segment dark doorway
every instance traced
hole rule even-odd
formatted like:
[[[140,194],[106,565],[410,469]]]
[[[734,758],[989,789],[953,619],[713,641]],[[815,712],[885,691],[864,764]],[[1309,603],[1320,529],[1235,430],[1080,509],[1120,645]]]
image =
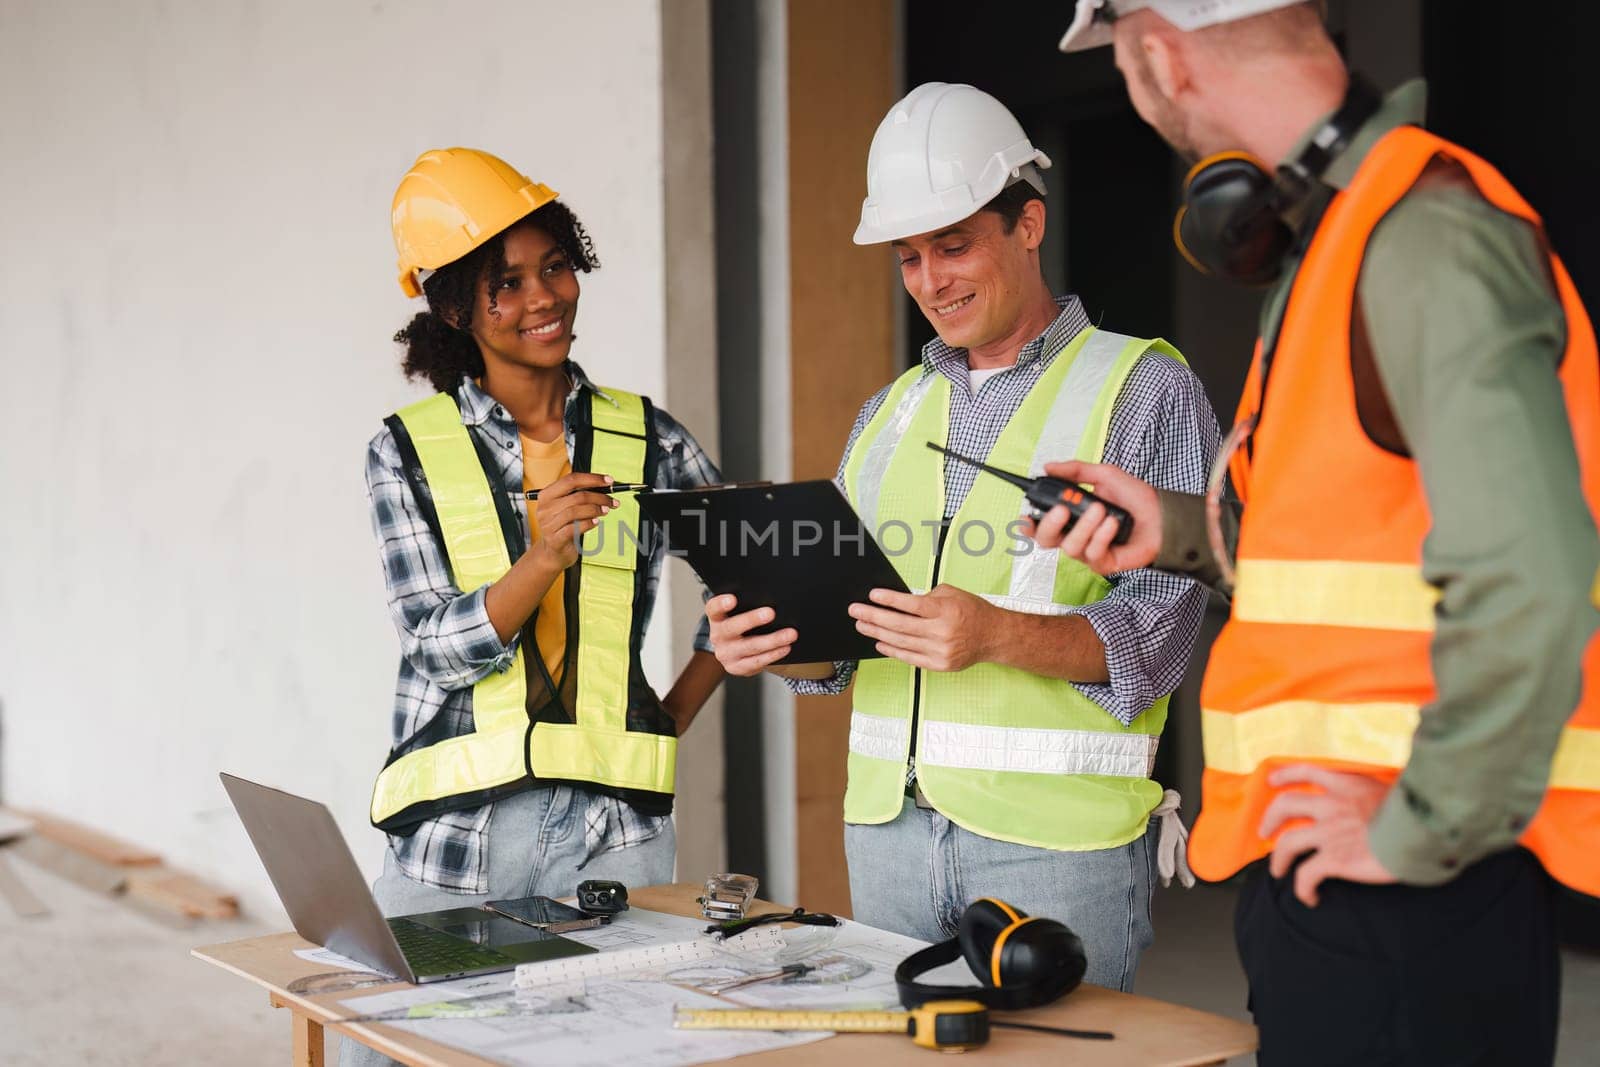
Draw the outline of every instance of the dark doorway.
[[[1592,316],[1600,306],[1600,217],[1593,206],[1594,190],[1600,187],[1600,144],[1593,135],[1594,117],[1600,105],[1600,84],[1586,51],[1600,29],[1600,7],[1572,2],[1547,4],[1508,16],[1506,7],[1484,0],[1425,0],[1421,61],[1430,85],[1429,128],[1468,147],[1498,168],[1543,218],[1551,245],[1566,265]],[[1563,941],[1600,950],[1600,901],[1562,888],[1560,916]]]

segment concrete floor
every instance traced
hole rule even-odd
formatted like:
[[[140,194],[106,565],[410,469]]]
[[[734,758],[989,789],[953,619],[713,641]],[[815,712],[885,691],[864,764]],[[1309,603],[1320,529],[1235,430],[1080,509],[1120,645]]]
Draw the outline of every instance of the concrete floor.
[[[189,957],[190,947],[271,932],[269,926],[247,920],[203,923],[187,929],[167,928],[113,899],[91,893],[13,857],[11,867],[53,909],[50,918],[20,920],[0,901],[0,1062],[12,1067],[53,1067],[72,1063],[110,1067],[225,1062],[234,1067],[283,1064],[290,1052],[287,1014],[270,1008],[258,988]],[[1141,965],[1137,992],[1244,1019],[1244,982],[1231,946],[1232,891],[1225,886],[1202,886],[1190,891],[1160,890],[1156,900],[1156,943]],[[1569,951],[1565,957],[1562,1045],[1561,1067],[1592,1067],[1600,1044],[1600,956]]]

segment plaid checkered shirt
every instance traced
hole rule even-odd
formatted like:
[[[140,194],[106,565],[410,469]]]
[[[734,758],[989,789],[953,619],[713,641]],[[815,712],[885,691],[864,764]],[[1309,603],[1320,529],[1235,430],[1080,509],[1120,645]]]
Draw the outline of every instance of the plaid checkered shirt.
[[[510,667],[520,636],[502,644],[484,608],[486,587],[465,596],[454,584],[446,554],[419,511],[392,434],[386,427],[371,440],[366,457],[366,479],[373,526],[380,547],[389,607],[403,646],[391,718],[395,745],[441,716],[446,716],[455,737],[472,731],[472,686],[482,678]],[[487,893],[487,830],[493,804],[446,813],[423,823],[409,836],[390,835],[390,846],[402,871],[412,879],[433,887],[466,894]],[[458,394],[464,426],[489,446],[502,487],[519,498],[523,490],[523,462],[517,424],[507,410],[465,377]],[[589,857],[648,840],[662,832],[670,816],[650,816],[615,798],[592,792],[585,813],[585,841]],[[659,488],[687,489],[721,481],[720,471],[685,428],[658,407],[653,426],[661,457],[654,484]],[[570,360],[566,367],[572,386],[565,403],[567,449],[571,455],[573,406],[593,394],[607,396]],[[654,537],[638,611],[647,625],[658,588],[664,544]],[[694,648],[710,651],[703,620]],[[528,543],[527,515],[518,508],[524,543]]]
[[[1183,679],[1203,613],[1207,591],[1195,581],[1143,568],[1110,576],[1111,588],[1104,599],[1073,610],[1086,618],[1105,646],[1109,680],[1105,683],[1073,683],[1075,688],[1125,726]],[[1201,382],[1188,368],[1168,357],[1148,352],[1137,360],[1114,404],[1102,459],[1160,488],[1203,494],[1208,472],[1219,442],[1218,424]],[[977,459],[987,456],[1003,429],[1054,359],[1090,322],[1079,299],[1069,294],[1055,300],[1061,312],[1044,333],[1021,349],[1016,364],[985,380],[973,396],[966,350],[951,348],[936,337],[922,349],[922,374],[941,374],[951,382],[948,448]],[[979,472],[947,457],[944,467],[946,520],[955,515]],[[855,674],[855,661],[838,662],[830,679],[784,681],[800,695],[830,695],[842,692]],[[843,489],[843,474],[856,441],[883,403],[891,386],[885,386],[861,408],[848,439],[836,480]]]

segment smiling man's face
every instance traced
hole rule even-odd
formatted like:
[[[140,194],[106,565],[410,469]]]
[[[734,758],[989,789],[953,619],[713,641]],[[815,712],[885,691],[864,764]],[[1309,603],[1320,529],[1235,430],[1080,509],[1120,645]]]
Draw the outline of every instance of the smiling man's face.
[[[950,347],[978,350],[1011,334],[1025,314],[1025,301],[1036,291],[1039,268],[1032,251],[1038,247],[1029,220],[1023,220],[1008,233],[1002,216],[993,210],[982,210],[953,226],[893,242],[904,286],[941,338]],[[1042,203],[1032,200],[1025,209],[1038,212],[1037,228],[1042,236]]]

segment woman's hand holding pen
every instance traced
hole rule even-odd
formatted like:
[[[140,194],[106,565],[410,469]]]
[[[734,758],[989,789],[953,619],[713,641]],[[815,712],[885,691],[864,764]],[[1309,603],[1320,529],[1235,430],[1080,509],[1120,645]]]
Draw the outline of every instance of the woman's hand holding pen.
[[[573,566],[579,559],[579,540],[583,534],[595,527],[602,516],[618,503],[604,491],[614,480],[609,476],[575,471],[566,475],[540,490],[534,505],[539,537],[529,549],[530,554],[538,554],[558,572]]]
[[[502,643],[509,643],[527,622],[557,578],[579,559],[579,537],[595,526],[600,518],[617,502],[603,492],[612,482],[607,476],[581,472],[566,475],[539,492],[534,513],[540,536],[503,576],[488,586],[483,604]]]

